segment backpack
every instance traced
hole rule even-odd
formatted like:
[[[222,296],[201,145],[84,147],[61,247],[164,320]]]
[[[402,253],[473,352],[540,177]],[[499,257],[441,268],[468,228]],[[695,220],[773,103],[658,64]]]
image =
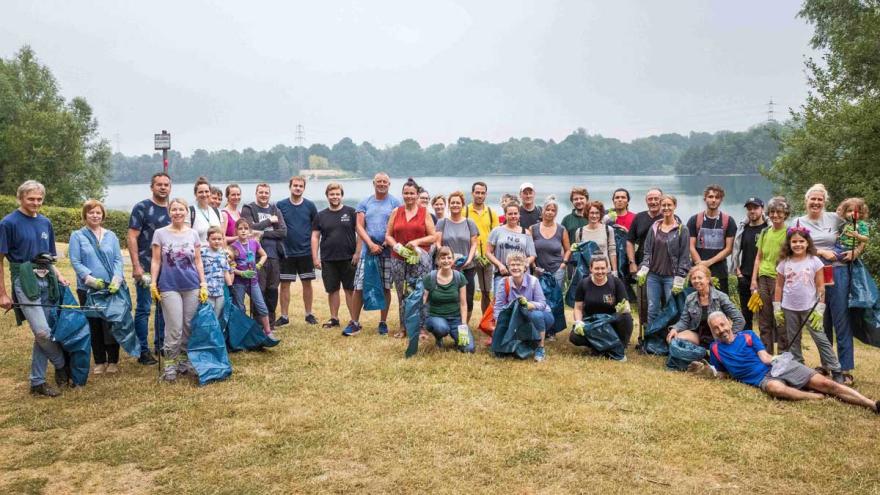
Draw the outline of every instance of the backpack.
[[[723,365],[723,362],[718,351],[718,345],[717,341],[711,344],[710,348],[717,361]],[[752,347],[753,343],[751,334],[747,333],[743,333],[743,334],[747,347]]]
[[[190,227],[194,227],[195,215],[196,215],[195,206],[191,205],[189,207],[190,223]],[[222,217],[219,209],[215,207],[211,207],[217,216],[217,218],[220,220],[221,226],[223,221],[223,217]]]
[[[704,243],[700,234],[701,229],[703,222],[705,218],[705,211],[697,214],[695,219],[697,235],[698,242],[701,248]],[[729,215],[723,212],[720,212],[721,216],[722,226],[722,231],[726,234],[730,219]]]

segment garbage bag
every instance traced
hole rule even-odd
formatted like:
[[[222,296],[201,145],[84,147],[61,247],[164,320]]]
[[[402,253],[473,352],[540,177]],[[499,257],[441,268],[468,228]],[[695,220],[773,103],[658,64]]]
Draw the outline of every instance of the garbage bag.
[[[683,292],[670,298],[656,318],[648,324],[645,331],[641,349],[647,354],[662,355],[668,355],[668,345],[666,341],[666,337],[668,333],[668,327],[677,322],[684,307],[685,296],[686,292]]]
[[[418,350],[419,338],[423,320],[423,301],[424,291],[422,278],[419,277],[408,280],[408,286],[410,291],[404,300],[404,324],[408,339],[408,345],[404,355],[410,357],[416,354]]]
[[[380,272],[378,256],[367,253],[364,258],[363,271],[363,304],[364,310],[370,311],[384,309],[386,301],[385,302],[384,286],[382,276]]]
[[[135,331],[131,300],[127,287],[123,282],[116,294],[112,294],[106,289],[95,291],[91,290],[87,292],[86,306],[96,307],[101,309],[86,310],[86,316],[103,319],[110,323],[110,330],[113,337],[120,346],[132,357],[139,357],[141,352],[140,344]]]
[[[678,371],[686,371],[691,362],[707,358],[707,349],[684,339],[674,338],[669,345],[666,366],[668,369]]]
[[[546,330],[547,335],[553,335],[565,329],[566,325],[564,303],[562,293],[562,289],[553,275],[549,273],[543,273],[540,278],[539,281],[547,303],[554,317],[554,325]]]
[[[850,319],[853,336],[865,344],[880,348],[880,299],[877,286],[873,278],[861,260],[857,259],[852,264],[852,274],[848,305],[850,309]]]
[[[84,386],[88,378],[91,360],[91,338],[90,329],[85,313],[79,309],[67,309],[60,307],[51,313],[54,320],[49,322],[52,328],[51,334],[52,340],[58,342],[69,357],[69,366],[73,383],[78,386]],[[62,296],[60,304],[78,306],[78,302],[74,297],[69,288],[62,286]]]
[[[521,359],[525,359],[533,355],[540,342],[540,334],[529,319],[527,309],[514,300],[509,303],[498,315],[492,341],[491,350],[497,357],[512,356]]]
[[[878,294],[877,286],[873,279],[868,272],[864,264],[860,259],[856,259],[851,265],[851,281],[849,293],[848,304],[849,308],[872,308],[877,304]]]
[[[265,347],[273,347],[279,343],[279,340],[271,339],[264,333],[261,325],[255,320],[250,317],[240,308],[232,303],[231,298],[226,298],[225,307],[229,308],[229,315],[226,326],[227,332],[227,341],[229,346],[233,351],[252,350],[256,350]]]
[[[626,246],[628,235],[627,230],[621,225],[614,224],[613,227],[616,246],[616,253],[617,266],[613,268],[618,274],[618,276],[621,280],[625,281],[630,274],[628,269],[627,262]]]
[[[208,303],[201,303],[198,308],[196,313],[191,322],[191,332],[187,349],[187,355],[198,375],[200,385],[205,385],[212,382],[226,379],[231,375],[232,371],[219,321],[216,317],[212,305]]]
[[[593,253],[597,251],[598,247],[596,243],[592,241],[588,241],[579,245],[579,249],[572,253],[571,259],[576,265],[571,279],[565,295],[565,304],[570,307],[574,307],[575,292],[582,279],[589,275],[589,263]]]
[[[605,356],[617,360],[622,360],[625,356],[625,349],[624,345],[620,340],[612,325],[618,318],[617,314],[594,314],[584,318],[584,335],[590,347]]]

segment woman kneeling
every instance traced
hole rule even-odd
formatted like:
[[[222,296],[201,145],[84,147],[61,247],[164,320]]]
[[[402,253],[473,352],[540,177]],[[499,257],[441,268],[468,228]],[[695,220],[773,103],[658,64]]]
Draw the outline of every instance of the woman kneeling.
[[[525,272],[527,261],[526,255],[519,252],[510,252],[506,258],[506,267],[510,275],[502,278],[496,286],[494,309],[494,316],[497,321],[499,315],[509,303],[515,300],[527,308],[530,321],[539,335],[539,343],[534,355],[535,360],[540,362],[545,359],[544,341],[546,328],[553,325],[554,319],[545,301],[545,297],[537,278]]]
[[[467,325],[463,324],[467,316],[467,280],[461,272],[453,270],[453,254],[451,248],[442,245],[437,252],[436,261],[438,269],[431,272],[423,278],[424,288],[424,301],[428,306],[428,316],[425,322],[425,327],[435,338],[438,347],[442,347],[442,339],[446,336],[450,336],[462,352],[474,352],[474,339]]]
[[[600,255],[594,255],[590,261],[590,277],[585,277],[578,286],[575,293],[575,301],[573,316],[576,323],[574,329],[569,336],[570,342],[577,346],[585,346],[591,348],[597,354],[603,354],[592,345],[584,333],[584,325],[583,318],[600,314],[618,315],[610,324],[625,349],[629,343],[633,328],[633,322],[629,302],[624,284],[618,277],[608,277],[609,266],[607,257]],[[622,359],[609,355],[619,360],[625,360],[625,355]]]

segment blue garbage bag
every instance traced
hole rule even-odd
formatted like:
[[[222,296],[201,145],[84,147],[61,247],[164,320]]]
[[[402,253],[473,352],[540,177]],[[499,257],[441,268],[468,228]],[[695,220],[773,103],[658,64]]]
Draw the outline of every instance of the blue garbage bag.
[[[877,286],[873,278],[861,260],[857,259],[852,264],[851,282],[848,305],[850,309],[850,319],[853,336],[865,344],[880,348],[880,299]]]
[[[616,254],[617,266],[613,268],[618,274],[618,276],[621,280],[625,281],[630,274],[628,269],[627,262],[626,246],[628,235],[627,230],[621,225],[614,224],[613,227],[616,246]]]
[[[684,339],[674,338],[669,345],[666,366],[668,369],[678,371],[686,371],[691,362],[707,358],[707,349]]]
[[[68,354],[68,363],[73,383],[78,386],[84,386],[88,378],[91,360],[91,333],[85,313],[79,309],[67,309],[61,307],[50,313],[52,317],[49,322],[52,328],[51,333],[52,340],[57,341]],[[61,305],[79,305],[68,287],[62,286],[62,292]]]
[[[549,273],[543,273],[539,280],[547,304],[554,318],[554,323],[553,327],[547,329],[547,335],[553,335],[565,329],[566,328],[565,311],[562,293],[562,289],[553,275]]]
[[[404,355],[408,358],[416,354],[418,350],[420,331],[423,321],[423,299],[424,293],[423,282],[421,278],[413,278],[408,281],[409,293],[405,298],[404,303],[404,324],[408,339],[408,345]]]
[[[231,375],[232,371],[219,321],[216,317],[212,305],[208,303],[200,303],[196,313],[191,322],[191,332],[187,349],[187,355],[198,375],[200,385],[205,385],[212,382],[226,379]]]
[[[570,307],[574,307],[575,292],[582,279],[589,275],[589,266],[590,260],[594,252],[598,250],[597,244],[591,240],[580,244],[578,250],[573,252],[570,261],[574,262],[576,266],[565,295],[565,304]]]
[[[491,351],[498,357],[513,356],[521,359],[525,359],[533,355],[540,342],[540,334],[529,319],[527,309],[514,299],[499,313],[492,339]]]
[[[87,291],[86,305],[102,309],[87,310],[86,315],[90,317],[101,318],[110,323],[110,332],[118,344],[132,357],[139,357],[141,352],[140,344],[135,331],[130,294],[124,282],[115,294],[111,294],[107,289]]]
[[[618,318],[618,314],[594,314],[584,318],[584,336],[591,347],[601,354],[615,360],[622,360],[625,356],[625,349],[624,345],[620,340],[612,325]]]
[[[872,308],[878,303],[878,289],[876,284],[868,272],[864,264],[860,259],[856,259],[851,265],[851,281],[848,304],[849,308]]]
[[[657,317],[647,325],[641,347],[642,351],[648,354],[661,355],[668,355],[668,345],[666,341],[666,337],[668,333],[668,327],[677,322],[684,307],[685,295],[685,291],[670,298]]]
[[[383,279],[379,267],[378,255],[373,255],[369,253],[365,255],[363,265],[363,302],[364,310],[370,311],[375,310],[381,310],[385,308],[385,300]]]
[[[224,310],[229,308],[226,324],[227,341],[230,349],[234,351],[251,350],[256,350],[265,347],[273,347],[279,343],[279,340],[271,339],[264,333],[261,325],[255,320],[251,318],[240,308],[232,303],[231,297],[227,297]]]

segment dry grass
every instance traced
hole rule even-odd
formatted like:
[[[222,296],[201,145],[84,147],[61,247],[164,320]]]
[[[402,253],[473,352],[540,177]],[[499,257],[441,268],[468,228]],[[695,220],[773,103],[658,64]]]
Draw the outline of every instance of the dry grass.
[[[234,374],[230,381],[199,388],[190,383],[157,384],[155,367],[142,367],[126,356],[120,375],[93,377],[86,387],[53,400],[30,398],[26,381],[32,340],[26,327],[14,328],[11,313],[0,321],[0,477],[1,493],[261,493],[350,492],[633,493],[880,493],[880,462],[877,443],[878,418],[869,412],[831,400],[808,403],[786,403],[768,399],[756,389],[731,382],[711,382],[664,370],[662,359],[630,353],[627,364],[586,358],[564,339],[548,344],[548,361],[542,364],[493,359],[481,347],[475,356],[426,346],[415,359],[403,360],[404,341],[375,335],[376,313],[365,318],[367,331],[354,338],[304,325],[298,304],[291,325],[280,331],[284,344],[267,352],[233,354]],[[866,395],[880,396],[880,349],[857,348],[859,387]],[[326,318],[326,299],[318,288],[315,307],[320,318]],[[809,363],[819,362],[810,344]]]

